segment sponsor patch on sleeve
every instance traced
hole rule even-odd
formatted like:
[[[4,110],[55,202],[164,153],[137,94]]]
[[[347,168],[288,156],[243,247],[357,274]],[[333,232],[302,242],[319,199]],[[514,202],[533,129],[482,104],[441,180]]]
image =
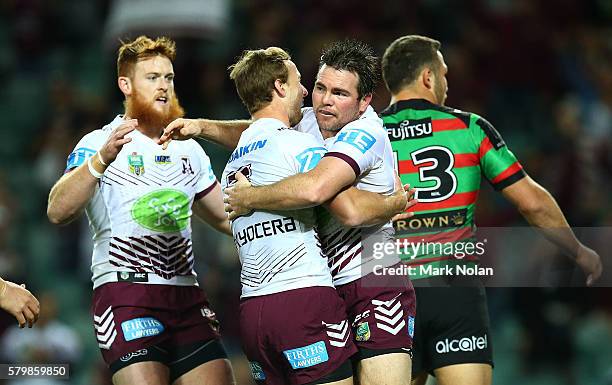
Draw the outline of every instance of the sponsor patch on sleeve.
[[[300,166],[299,172],[303,173],[309,171],[315,167],[325,154],[328,150],[324,147],[313,147],[305,150],[296,156],[296,160],[297,160]]]
[[[283,352],[293,369],[299,369],[309,367],[320,364],[329,360],[329,358],[324,341],[320,341],[313,344],[306,346],[288,350]]]
[[[78,148],[73,151],[69,156],[67,160],[66,169],[67,171],[80,166],[88,159],[94,155],[96,151],[92,149],[81,147],[83,148]]]
[[[162,323],[153,317],[142,317],[125,321],[120,324],[126,341],[130,341],[142,338],[155,336],[161,334],[165,329]]]
[[[344,142],[349,144],[356,148],[361,152],[364,153],[372,147],[376,143],[376,138],[372,135],[366,131],[361,129],[351,129],[339,133],[337,137],[337,142]]]

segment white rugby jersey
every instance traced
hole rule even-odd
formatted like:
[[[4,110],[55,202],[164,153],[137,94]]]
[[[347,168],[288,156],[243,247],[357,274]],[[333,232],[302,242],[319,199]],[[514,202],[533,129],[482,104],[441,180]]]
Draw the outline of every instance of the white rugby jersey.
[[[265,295],[300,288],[316,286],[333,286],[332,280],[326,261],[317,242],[314,229],[316,219],[313,207],[307,209],[280,211],[256,211],[248,215],[236,218],[232,223],[232,230],[242,266],[241,276],[242,290],[241,298]],[[234,184],[236,171],[240,171],[247,176],[253,186],[269,185],[295,174],[307,171],[314,167],[326,152],[325,148],[312,136],[287,129],[280,120],[268,118],[260,118],[253,123],[242,133],[237,147],[231,155],[223,173],[221,182],[223,189]]]
[[[92,260],[93,283],[95,288],[107,282],[126,281],[141,283],[178,285],[185,286],[197,285],[191,237],[192,203],[213,189],[217,182],[208,157],[198,143],[193,140],[170,142],[166,150],[137,129],[126,135],[133,140],[125,144],[115,160],[106,169],[86,210],[93,236],[94,246]],[[111,123],[84,136],[79,142],[68,158],[66,172],[84,163],[101,148],[113,130],[123,122],[123,117],[117,116]]]
[[[318,233],[322,250],[327,257],[329,266],[336,286],[352,282],[373,271],[374,266],[379,265],[386,267],[399,263],[399,258],[394,254],[384,254],[380,252],[386,243],[393,243],[394,230],[391,222],[370,227],[352,228],[345,227],[323,208],[318,208]],[[329,152],[324,156],[333,156],[344,160],[352,167],[356,175],[355,187],[362,190],[389,195],[394,192],[395,176],[393,151],[382,122],[370,105],[361,117],[342,128],[334,137],[329,138],[324,142]],[[303,120],[295,127],[297,131],[309,133],[321,141],[323,140],[312,108],[303,108]],[[374,256],[383,257],[379,259]]]

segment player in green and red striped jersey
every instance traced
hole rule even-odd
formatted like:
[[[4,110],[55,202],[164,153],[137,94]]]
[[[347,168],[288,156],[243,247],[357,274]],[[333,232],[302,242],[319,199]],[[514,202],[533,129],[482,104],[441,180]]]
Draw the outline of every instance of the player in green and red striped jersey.
[[[572,256],[588,276],[586,284],[590,284],[601,275],[601,263],[599,255],[578,241],[552,196],[528,176],[494,127],[481,116],[443,106],[448,88],[446,77],[447,69],[437,40],[414,35],[399,38],[388,47],[383,57],[383,78],[392,95],[391,104],[381,115],[394,151],[398,170],[403,183],[409,183],[417,189],[418,204],[413,208],[415,216],[396,222],[396,238],[407,240],[421,249],[403,254],[404,261],[411,266],[411,278],[415,283],[418,303],[414,339],[413,384],[424,384],[428,372],[435,375],[439,385],[486,385],[491,383],[493,363],[485,292],[481,282],[476,278],[457,279],[451,276],[433,277],[437,272],[454,271],[457,264],[475,265],[482,252],[474,242],[474,211],[482,175],[516,207],[531,225],[541,228],[549,239]]]
[[[396,238],[422,243],[421,248],[404,256],[407,264],[419,267],[412,279],[426,278],[450,263],[473,264],[477,261],[474,255],[458,259],[453,255],[431,247],[427,251],[426,242],[464,242],[473,240],[474,230],[474,211],[481,181],[481,172],[499,191],[526,176],[520,164],[491,124],[477,115],[433,104],[425,99],[400,100],[381,113],[394,151],[398,171],[404,182],[418,187],[417,198],[420,203],[414,208],[415,216],[407,220],[401,220],[396,223]],[[427,269],[428,265],[436,269]]]

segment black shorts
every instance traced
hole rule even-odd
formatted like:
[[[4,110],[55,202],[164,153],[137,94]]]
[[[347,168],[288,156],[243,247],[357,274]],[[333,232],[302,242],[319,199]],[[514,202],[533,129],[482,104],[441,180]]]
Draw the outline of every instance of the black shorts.
[[[467,363],[484,363],[493,365],[491,336],[485,289],[479,281],[475,281],[471,286],[447,287],[419,287],[420,279],[414,282],[418,305],[415,324],[415,334],[413,342],[413,364],[412,373],[416,375],[423,372],[427,372],[433,375],[433,370],[449,365]]]
[[[118,371],[132,364],[151,361],[160,362],[169,368],[170,380],[169,382],[172,383],[184,374],[201,365],[217,359],[226,359],[228,358],[223,345],[219,339],[212,339],[208,341],[188,344],[183,346],[173,346],[169,344],[163,344],[150,346],[130,353],[111,363],[109,367],[113,375]]]

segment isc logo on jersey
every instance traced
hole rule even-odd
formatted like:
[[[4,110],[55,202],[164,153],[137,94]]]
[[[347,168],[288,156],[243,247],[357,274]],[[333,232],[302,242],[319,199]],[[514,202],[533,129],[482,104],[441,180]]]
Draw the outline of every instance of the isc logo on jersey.
[[[436,352],[442,354],[446,353],[463,351],[464,352],[471,352],[477,350],[483,350],[487,348],[488,345],[486,333],[484,336],[472,336],[459,339],[450,340],[448,339],[442,340],[437,342],[435,346],[436,348]]]
[[[413,120],[404,120],[397,124],[393,124],[387,123],[385,126],[390,141],[397,141],[416,138],[429,137],[433,135],[432,118],[425,118],[427,119]]]

